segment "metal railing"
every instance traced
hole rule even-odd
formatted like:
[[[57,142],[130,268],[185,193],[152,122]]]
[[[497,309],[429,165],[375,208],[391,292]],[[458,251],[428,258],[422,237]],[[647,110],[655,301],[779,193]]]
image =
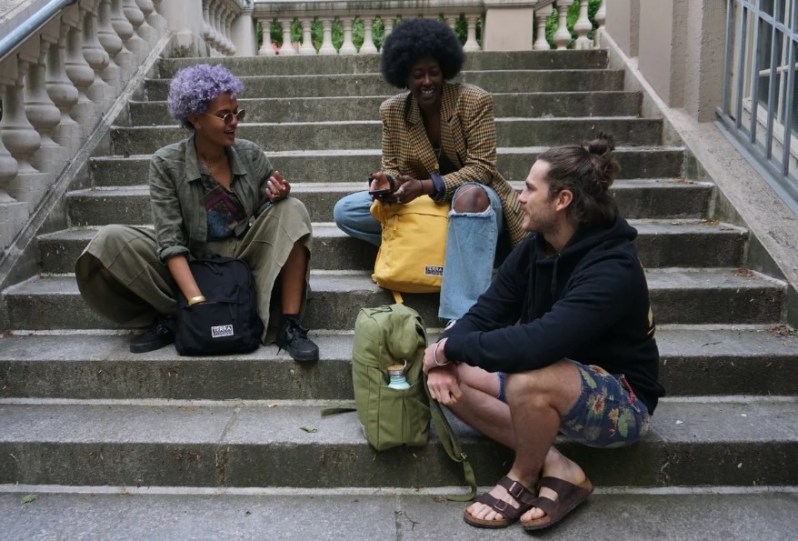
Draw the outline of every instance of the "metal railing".
[[[23,42],[32,34],[54,17],[65,7],[76,2],[78,0],[52,0],[47,5],[21,24],[12,30],[5,36],[0,39],[0,60],[1,60]]]
[[[795,75],[798,70],[798,0],[728,0],[723,98],[718,114],[721,122],[735,142],[764,169],[765,177],[792,208],[798,213],[798,82]]]

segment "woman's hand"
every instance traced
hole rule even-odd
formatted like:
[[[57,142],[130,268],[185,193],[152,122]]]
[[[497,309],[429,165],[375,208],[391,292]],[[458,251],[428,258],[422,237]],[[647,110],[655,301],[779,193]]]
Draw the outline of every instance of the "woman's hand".
[[[369,191],[374,191],[386,189],[391,190],[395,187],[391,185],[391,184],[387,173],[381,171],[379,172],[375,172],[370,175],[371,181],[369,185]]]
[[[458,379],[456,365],[451,364],[443,367],[437,367],[429,371],[427,375],[427,384],[431,398],[442,404],[447,405],[455,404],[462,395]]]
[[[273,175],[267,180],[265,191],[267,197],[272,203],[276,203],[288,197],[291,189],[289,182],[285,179],[284,179],[279,171],[274,171]]]
[[[406,175],[400,175],[397,180],[399,187],[394,193],[394,197],[397,203],[405,204],[410,202],[420,196],[425,195],[424,185],[423,181],[411,177]]]

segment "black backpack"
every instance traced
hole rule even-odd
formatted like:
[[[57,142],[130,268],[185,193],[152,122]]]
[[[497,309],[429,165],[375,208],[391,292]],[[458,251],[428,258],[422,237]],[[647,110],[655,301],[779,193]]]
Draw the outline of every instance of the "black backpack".
[[[176,319],[175,347],[180,356],[213,355],[250,352],[258,348],[264,328],[257,309],[257,296],[253,276],[246,262],[237,258],[216,257],[189,261],[189,267],[206,301],[189,307],[185,297],[178,291],[178,309]]]

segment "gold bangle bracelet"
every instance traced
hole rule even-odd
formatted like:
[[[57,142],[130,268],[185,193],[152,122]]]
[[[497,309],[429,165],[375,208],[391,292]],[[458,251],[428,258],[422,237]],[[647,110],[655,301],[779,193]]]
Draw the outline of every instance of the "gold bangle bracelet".
[[[192,306],[195,304],[202,303],[206,302],[206,298],[202,295],[198,295],[190,298],[187,301],[188,306]]]

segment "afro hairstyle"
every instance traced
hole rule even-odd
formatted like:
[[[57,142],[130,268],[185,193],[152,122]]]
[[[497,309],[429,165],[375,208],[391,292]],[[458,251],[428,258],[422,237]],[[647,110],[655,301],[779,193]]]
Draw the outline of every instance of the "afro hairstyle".
[[[383,45],[380,67],[384,79],[391,85],[401,89],[407,88],[410,71],[413,65],[427,57],[433,57],[440,65],[445,81],[455,77],[461,70],[464,60],[464,52],[457,37],[447,24],[438,20],[417,18],[401,21],[386,39]]]
[[[194,130],[193,126],[188,119],[192,115],[204,113],[208,110],[211,101],[223,94],[228,93],[234,98],[243,91],[243,85],[227,68],[220,64],[213,65],[207,64],[196,64],[179,70],[171,81],[167,101],[168,110],[171,116],[187,129]]]

